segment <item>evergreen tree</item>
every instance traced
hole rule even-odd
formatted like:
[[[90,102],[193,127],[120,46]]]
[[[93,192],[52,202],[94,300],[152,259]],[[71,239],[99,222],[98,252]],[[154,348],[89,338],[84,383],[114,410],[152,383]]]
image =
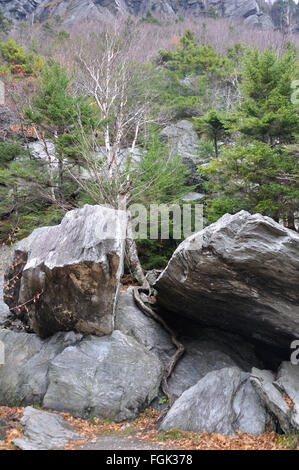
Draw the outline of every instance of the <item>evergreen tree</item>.
[[[274,145],[293,142],[298,133],[299,125],[299,121],[298,114],[291,100],[291,96],[293,91],[292,84],[295,74],[295,52],[291,46],[288,52],[282,56],[278,56],[276,52],[271,48],[259,53],[257,49],[249,50],[244,60],[243,67],[241,90],[243,94],[243,98],[237,116],[238,120],[237,129],[245,136],[252,139],[257,139]]]
[[[59,201],[62,206],[66,203],[65,191],[68,187],[65,183],[65,166],[69,161],[78,162],[79,158],[79,154],[78,141],[80,132],[80,128],[77,122],[80,116],[81,125],[92,128],[94,122],[92,110],[87,100],[73,96],[71,93],[71,82],[64,68],[56,62],[51,67],[47,66],[43,71],[37,87],[37,92],[32,101],[30,108],[25,109],[25,116],[30,124],[34,124],[39,130],[39,136],[44,144],[44,148],[49,160],[49,174],[53,185],[52,194],[53,202],[57,202],[57,197],[55,189],[56,186],[54,173],[55,165],[49,151],[48,144],[49,141],[54,145],[54,156],[58,161],[58,177],[57,188],[59,195]]]
[[[245,147],[239,145],[222,153],[221,158],[212,160],[208,166],[201,169],[202,174],[210,177],[206,187],[212,197],[207,203],[207,212],[210,222],[214,222],[226,212],[234,213],[242,209],[252,212],[258,212],[271,217],[278,221],[282,218],[290,228],[294,228],[294,212],[298,209],[299,191],[299,170],[298,149],[294,146],[288,146],[284,148],[272,148],[269,144],[255,141]]]
[[[228,135],[227,127],[225,122],[225,118],[224,114],[214,109],[210,110],[205,116],[198,118],[194,118],[196,130],[197,129],[201,135],[202,134],[212,141],[214,145],[215,156],[217,159],[219,154],[218,147],[218,143],[220,139]]]

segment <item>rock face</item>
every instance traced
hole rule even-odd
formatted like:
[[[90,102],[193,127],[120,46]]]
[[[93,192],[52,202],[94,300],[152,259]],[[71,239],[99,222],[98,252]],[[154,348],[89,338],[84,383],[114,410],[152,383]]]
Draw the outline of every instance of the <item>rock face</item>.
[[[181,156],[190,173],[187,180],[187,185],[196,187],[201,190],[203,181],[197,170],[197,165],[204,162],[200,160],[199,153],[199,138],[194,128],[192,123],[186,120],[182,120],[178,122],[171,124],[163,129],[161,133],[161,137],[166,144],[170,146],[171,151]]]
[[[4,277],[4,272],[10,264],[13,253],[13,248],[12,248],[8,246],[3,246],[0,250],[0,324],[4,322],[5,322],[7,316],[9,312],[9,310],[8,306],[4,303],[3,299]]]
[[[1,139],[5,139],[11,132],[10,125],[14,123],[15,121],[15,116],[14,116],[12,111],[7,107],[0,104],[0,137]]]
[[[156,282],[155,287],[158,291],[158,305],[172,314],[184,317],[186,321],[191,320],[205,326],[214,327],[242,335],[252,341],[289,352],[291,342],[299,336],[299,297],[298,293],[299,275],[299,235],[291,230],[287,229],[270,219],[259,214],[252,215],[244,210],[234,215],[227,214],[204,230],[186,239],[176,250],[166,268]]]
[[[18,315],[28,322],[33,330],[42,337],[47,337],[58,331],[75,331],[89,334],[102,335],[112,333],[114,325],[114,311],[118,293],[120,278],[122,274],[125,242],[126,214],[106,207],[85,205],[83,209],[77,209],[67,213],[59,226],[45,227],[34,230],[32,234],[17,245],[13,265],[6,273],[6,279],[9,284],[4,293],[4,299],[11,308],[25,303],[30,312],[22,310]],[[13,280],[18,273],[18,280],[15,284]],[[31,302],[34,297],[37,302]]]
[[[250,374],[246,373],[235,367],[223,369],[209,373],[195,385],[187,390],[182,395],[174,404],[166,416],[161,425],[161,430],[168,430],[174,428],[189,431],[197,432],[218,433],[224,435],[229,435],[234,434],[237,430],[250,433],[257,434],[265,432],[267,422],[269,418],[268,413],[251,385],[249,380]]]
[[[100,338],[94,337],[88,337],[82,340],[78,346],[66,348],[62,353],[51,362],[49,373],[49,385],[42,404],[47,408],[67,411],[74,415],[86,418],[95,416],[99,416],[119,421],[133,419],[157,396],[163,370],[161,362],[152,354],[134,340],[116,330],[112,335]]]
[[[172,17],[180,12],[193,17],[204,16],[212,12],[220,17],[245,19],[258,16],[269,18],[260,11],[257,1],[253,0],[153,0],[59,0],[54,2],[49,0],[0,0],[0,6],[7,15],[17,20],[22,20],[34,17],[41,21],[45,21],[54,16],[58,15],[63,18],[65,24],[81,19],[100,19],[118,14],[143,15],[147,10],[151,11],[155,14]],[[263,25],[263,20],[259,22]]]
[[[43,340],[34,334],[18,333],[7,330],[0,330],[0,340],[5,346],[5,365],[0,366],[0,405],[10,406],[39,404],[51,409],[70,412],[74,415],[85,418],[96,416],[120,421],[135,418],[158,394],[163,368],[159,359],[134,339],[118,331],[104,337],[88,336],[84,338],[81,334],[67,333],[58,333],[49,339]]]
[[[299,431],[299,365],[294,365],[289,362],[283,362],[279,368],[276,380],[275,385],[281,392],[286,394],[290,399],[294,405],[291,411],[291,425],[295,430]]]
[[[13,443],[22,450],[56,450],[63,449],[65,445],[68,441],[73,441],[81,437],[81,436],[73,431],[73,428],[62,416],[52,413],[35,409],[31,407],[27,407],[21,420],[21,424],[23,425],[23,436],[14,440]]]
[[[0,404],[10,406],[14,406],[17,404],[27,405],[37,403],[41,404],[48,386],[48,374],[51,361],[67,347],[76,344],[83,336],[72,332],[64,333],[58,333],[51,338],[46,340],[41,340],[37,335],[20,332],[18,333],[2,329],[0,332],[0,341],[4,344],[5,350],[5,364],[0,366]]]
[[[199,149],[199,138],[194,128],[192,123],[186,120],[181,120],[164,128],[161,133],[161,136],[165,142],[169,144],[171,148],[181,156],[187,159],[191,159],[195,164],[199,163],[198,157]]]
[[[269,410],[277,419],[282,430],[287,434],[295,431],[299,431],[299,365],[293,365],[289,362],[283,362],[280,367],[276,379],[270,371],[253,368],[252,373],[251,382],[256,391]],[[290,400],[285,400],[286,396]],[[291,402],[293,406],[289,406]]]
[[[245,371],[250,371],[253,365],[261,364],[254,354],[253,348],[241,338],[221,332],[201,328],[193,331],[193,337],[185,332],[182,325],[177,325],[174,330],[180,332],[180,341],[185,345],[185,352],[176,367],[169,381],[169,385],[172,392],[179,397],[185,390],[194,385],[209,372],[229,367],[236,366]],[[120,294],[115,319],[115,326],[123,333],[135,339],[160,359],[165,367],[175,350],[169,336],[158,323],[143,314],[135,305],[132,294],[132,287]]]

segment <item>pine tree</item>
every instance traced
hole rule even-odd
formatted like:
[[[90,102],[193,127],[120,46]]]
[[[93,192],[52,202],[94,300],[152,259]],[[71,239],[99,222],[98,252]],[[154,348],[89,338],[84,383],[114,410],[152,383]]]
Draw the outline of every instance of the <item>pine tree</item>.
[[[224,114],[219,111],[213,109],[204,116],[199,118],[194,118],[195,124],[195,128],[202,134],[212,141],[214,145],[215,156],[217,159],[219,154],[218,147],[218,143],[220,139],[228,135],[228,132]]]
[[[48,156],[49,164],[49,171],[53,186],[52,193],[53,202],[57,202],[57,195],[55,189],[56,184],[54,180],[54,170],[55,165],[49,151],[48,145],[49,141],[54,145],[54,155],[58,162],[58,175],[57,190],[59,194],[59,202],[63,207],[66,202],[65,191],[66,187],[65,182],[65,166],[70,159],[73,163],[79,160],[78,140],[80,131],[78,123],[78,116],[80,116],[81,124],[92,127],[93,122],[93,116],[92,109],[89,105],[86,99],[76,97],[71,94],[71,82],[64,68],[59,63],[55,63],[50,67],[45,67],[38,84],[37,93],[32,100],[30,108],[25,108],[25,116],[30,124],[34,124],[39,131],[39,137],[43,141],[45,152]]]
[[[281,57],[271,48],[259,53],[257,49],[249,50],[243,64],[242,83],[241,88],[243,95],[243,99],[239,108],[237,126],[237,130],[250,139],[255,139],[267,142],[272,145],[277,145],[285,143],[292,143],[298,134],[299,124],[298,114],[291,99],[292,91],[292,82],[295,76],[295,52],[291,46],[288,52]]]
[[[283,218],[289,227],[294,229],[294,213],[297,209],[299,197],[299,170],[298,149],[294,146],[288,146],[280,148],[273,148],[267,143],[255,141],[246,146],[238,145],[223,152],[221,158],[212,160],[209,166],[201,170],[202,174],[210,176],[207,188],[212,198],[207,204],[207,211],[209,219],[212,223],[227,212],[233,213],[243,209],[253,212],[258,212],[271,217],[278,221]]]

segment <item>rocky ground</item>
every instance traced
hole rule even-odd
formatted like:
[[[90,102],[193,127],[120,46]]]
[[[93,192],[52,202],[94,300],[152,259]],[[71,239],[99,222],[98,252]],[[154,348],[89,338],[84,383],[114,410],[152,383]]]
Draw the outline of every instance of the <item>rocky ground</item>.
[[[36,230],[18,245],[12,267],[5,272],[10,281],[5,290],[17,321],[30,325],[31,330],[17,331],[14,324],[6,323],[0,331],[0,339],[5,351],[5,363],[0,366],[0,404],[7,407],[26,406],[25,410],[20,408],[6,408],[1,417],[6,447],[12,444],[22,449],[76,448],[94,443],[98,447],[123,445],[124,441],[103,443],[100,435],[115,434],[161,445],[161,441],[172,447],[198,449],[273,448],[296,447],[299,427],[299,369],[290,355],[292,343],[299,339],[298,294],[299,238],[296,233],[263,216],[242,211],[234,215],[225,215],[214,224],[185,240],[178,248],[154,285],[157,291],[155,309],[171,326],[185,350],[169,381],[169,388],[176,400],[157,425],[155,421],[168,399],[161,387],[162,376],[176,350],[171,337],[157,321],[143,313],[134,301],[132,287],[119,286],[120,270],[114,262],[119,247],[117,263],[123,264],[121,238],[110,243],[91,229],[98,219],[111,220],[111,215],[101,206],[87,206],[79,210],[70,211],[60,226]],[[97,305],[102,307],[102,315],[93,315],[94,330],[90,331],[91,313]],[[110,328],[106,335],[96,336],[104,325]],[[26,260],[20,267],[19,255]],[[27,306],[21,313],[19,305]],[[42,289],[42,297],[35,298]],[[117,298],[117,305],[110,301]]]
[[[237,433],[233,436],[224,436],[213,433],[205,433],[183,432],[176,429],[167,432],[157,431],[155,422],[159,416],[159,411],[149,408],[133,421],[120,423],[95,418],[91,420],[85,420],[74,418],[70,414],[53,412],[51,414],[65,420],[75,433],[80,434],[82,437],[66,442],[63,447],[64,450],[144,450],[167,449],[206,450],[292,450],[299,449],[299,440],[298,435],[280,435],[273,432],[267,432],[257,436],[249,433]],[[23,435],[27,433],[26,426],[22,426],[21,421],[25,409],[21,407],[0,407],[0,422],[6,422],[5,437],[2,432],[0,444],[0,450],[20,450],[15,442],[22,442]],[[48,412],[37,408],[33,409],[37,414],[49,414]],[[43,437],[40,433],[39,439],[42,443]],[[49,440],[49,434],[45,437]]]

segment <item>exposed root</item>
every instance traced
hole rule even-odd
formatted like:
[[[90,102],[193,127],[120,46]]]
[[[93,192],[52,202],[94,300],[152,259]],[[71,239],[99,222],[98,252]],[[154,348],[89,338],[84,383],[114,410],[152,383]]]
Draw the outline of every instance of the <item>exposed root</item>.
[[[145,304],[141,297],[141,293],[147,293],[148,298],[151,293],[151,289],[147,281],[143,286],[138,286],[134,287],[133,293],[135,302],[142,312],[162,325],[162,326],[170,335],[172,342],[177,348],[176,352],[171,357],[164,371],[161,384],[163,392],[168,398],[168,405],[164,411],[161,414],[156,423],[160,423],[164,418],[167,413],[177,398],[171,391],[168,384],[168,380],[170,377],[176,365],[180,358],[183,354],[185,350],[183,344],[179,342],[174,331],[168,326],[164,319],[159,316],[151,307]]]

